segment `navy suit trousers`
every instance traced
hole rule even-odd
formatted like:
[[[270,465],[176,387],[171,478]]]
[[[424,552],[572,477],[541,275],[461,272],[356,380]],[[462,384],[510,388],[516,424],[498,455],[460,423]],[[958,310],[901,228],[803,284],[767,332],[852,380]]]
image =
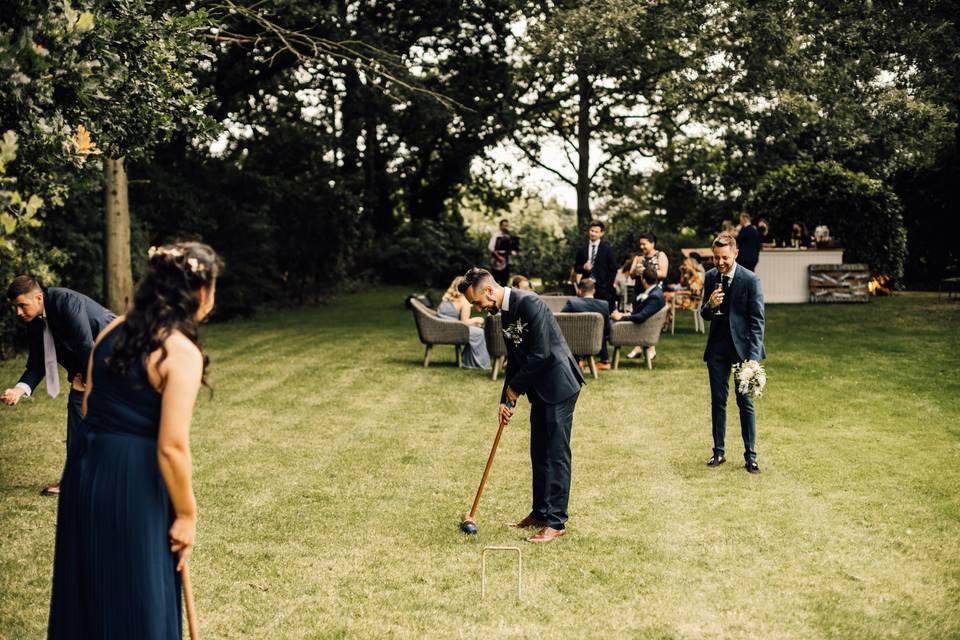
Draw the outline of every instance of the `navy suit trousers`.
[[[545,521],[553,529],[564,529],[568,516],[568,505],[571,477],[571,451],[570,444],[573,415],[579,392],[556,404],[545,403],[535,392],[527,394],[531,403],[530,414],[531,429],[530,450],[532,469],[532,508],[530,514],[535,519]]]
[[[739,361],[729,330],[729,326],[711,328],[716,332],[715,339],[708,349],[706,359],[710,383],[712,430],[714,445],[713,450],[715,455],[724,455],[725,450],[724,446],[726,427],[726,412],[729,390],[729,384],[732,366]],[[744,443],[744,457],[746,461],[756,461],[756,420],[753,399],[738,393],[735,386],[736,399],[740,416],[741,433]],[[714,323],[723,321],[714,319]]]

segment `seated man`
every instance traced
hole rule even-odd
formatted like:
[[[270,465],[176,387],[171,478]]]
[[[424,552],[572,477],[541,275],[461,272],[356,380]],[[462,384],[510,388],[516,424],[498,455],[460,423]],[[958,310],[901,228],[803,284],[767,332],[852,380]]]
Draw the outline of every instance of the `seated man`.
[[[657,272],[651,267],[646,267],[641,274],[641,280],[644,290],[638,294],[634,304],[632,314],[627,315],[615,310],[610,316],[614,321],[627,320],[637,323],[642,323],[660,311],[666,304],[664,295],[657,283],[659,279]],[[637,346],[628,354],[627,358],[634,358],[642,354],[643,346]],[[649,347],[649,356],[651,361],[656,355],[655,347]]]
[[[518,275],[513,278],[511,285],[513,289],[514,288],[524,290],[531,290],[530,282],[528,278],[522,275]]]
[[[606,370],[610,369],[607,347],[607,342],[609,335],[610,322],[609,305],[607,301],[594,299],[596,288],[593,279],[585,278],[580,281],[578,288],[578,298],[568,300],[561,310],[562,313],[596,312],[601,314],[604,319],[604,333],[601,349],[597,355],[600,360],[596,367],[601,370]],[[590,354],[575,354],[579,359]]]

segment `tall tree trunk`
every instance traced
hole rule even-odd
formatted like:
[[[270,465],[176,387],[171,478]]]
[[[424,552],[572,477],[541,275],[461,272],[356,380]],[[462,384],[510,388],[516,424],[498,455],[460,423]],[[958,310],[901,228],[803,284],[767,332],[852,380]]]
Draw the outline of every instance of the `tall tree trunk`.
[[[363,199],[365,214],[376,235],[384,235],[393,231],[395,226],[393,211],[390,195],[390,186],[386,160],[381,152],[378,131],[378,117],[376,111],[376,105],[373,99],[366,100],[364,160],[364,175],[365,179]]]
[[[118,314],[125,313],[132,301],[133,291],[131,256],[131,234],[127,176],[124,165],[124,157],[106,159],[104,166],[105,188],[105,219],[104,280],[107,306]]]
[[[590,115],[592,95],[592,88],[588,72],[578,63],[577,76],[579,101],[578,106],[578,121],[577,136],[578,142],[577,195],[577,222],[579,228],[584,229],[589,223],[591,219],[590,198],[590,150],[591,130]]]

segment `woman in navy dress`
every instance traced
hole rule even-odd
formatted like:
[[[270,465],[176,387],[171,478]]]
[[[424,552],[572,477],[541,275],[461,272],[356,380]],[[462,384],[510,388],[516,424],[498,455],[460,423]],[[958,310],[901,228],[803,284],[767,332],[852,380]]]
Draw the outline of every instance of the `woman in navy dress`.
[[[85,417],[77,455],[64,472],[58,509],[52,596],[48,634],[51,639],[107,639],[178,640],[182,638],[180,570],[185,566],[195,539],[197,512],[192,486],[189,429],[197,393],[206,380],[207,359],[198,339],[198,325],[213,309],[216,279],[222,263],[211,248],[201,243],[180,243],[150,250],[149,271],[137,287],[132,311],[110,324],[99,336],[90,357],[84,406]]]

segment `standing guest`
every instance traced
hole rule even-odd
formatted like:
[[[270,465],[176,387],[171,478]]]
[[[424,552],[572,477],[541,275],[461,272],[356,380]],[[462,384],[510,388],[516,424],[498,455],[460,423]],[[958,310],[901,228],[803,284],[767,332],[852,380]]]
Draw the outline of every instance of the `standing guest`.
[[[529,279],[522,275],[518,275],[513,278],[511,285],[514,288],[524,290],[532,290]]]
[[[792,225],[791,242],[791,246],[795,248],[809,248],[811,244],[811,239],[804,223],[800,222],[796,222]]]
[[[509,231],[509,219],[501,219],[499,223],[498,231],[492,235],[488,245],[491,257],[491,272],[498,283],[505,287],[509,277],[510,258],[515,255],[514,240]]]
[[[762,238],[758,229],[751,224],[752,218],[749,213],[743,212],[740,216],[741,227],[739,232],[736,237],[739,254],[737,260],[738,265],[742,266],[754,273],[758,262],[762,243]]]
[[[493,314],[501,312],[509,361],[499,405],[499,418],[502,423],[509,423],[519,396],[526,394],[530,402],[532,485],[532,508],[528,515],[515,524],[516,528],[540,527],[539,532],[527,539],[531,542],[548,542],[565,535],[566,529],[571,472],[571,456],[570,441],[574,410],[584,378],[549,308],[536,294],[500,287],[486,270],[473,267],[466,275],[459,289],[474,306]]]
[[[635,281],[630,272],[633,264],[634,254],[628,254],[623,263],[617,272],[614,281],[614,286],[619,300],[626,302],[628,287],[635,285]]]
[[[770,248],[776,246],[776,242],[770,235],[769,228],[769,224],[766,219],[760,218],[757,222],[756,226],[761,236],[762,246]]]
[[[580,281],[578,289],[578,297],[567,301],[561,311],[565,313],[570,312],[574,313],[589,312],[599,313],[603,316],[604,322],[603,341],[600,351],[596,355],[599,360],[597,368],[603,370],[610,369],[607,345],[607,341],[609,337],[610,321],[610,312],[609,305],[604,301],[595,299],[595,285],[592,279],[585,278]],[[592,354],[574,354],[580,359]]]
[[[712,322],[703,359],[707,364],[711,393],[711,407],[713,442],[713,454],[706,466],[717,467],[725,462],[725,447],[726,411],[729,381],[732,365],[747,361],[758,361],[765,358],[764,339],[764,304],[760,280],[754,273],[737,265],[737,241],[732,235],[721,234],[712,242],[715,266],[706,274],[705,291],[713,293],[704,299],[700,312],[704,320]],[[761,472],[756,460],[755,442],[756,438],[755,410],[752,397],[741,394],[734,384],[745,451],[745,467],[752,475]]]
[[[596,298],[607,302],[611,311],[616,308],[616,293],[614,289],[614,283],[617,267],[610,244],[603,239],[605,228],[604,222],[597,220],[592,220],[588,228],[588,243],[584,246],[579,247],[576,254],[574,269],[577,284],[583,278],[590,278],[594,281]]]
[[[640,235],[639,240],[640,253],[634,260],[631,270],[632,275],[636,278],[640,277],[643,271],[647,268],[653,268],[657,274],[658,278],[658,282],[665,280],[667,276],[669,267],[669,262],[665,253],[657,249],[657,240],[656,235],[652,232],[645,232]]]
[[[482,317],[471,317],[471,305],[460,292],[458,288],[464,276],[456,276],[444,294],[438,309],[438,317],[459,321],[468,326],[470,343],[463,356],[463,364],[464,368],[490,369],[491,365],[483,329],[484,321]]]
[[[48,632],[49,639],[124,638],[177,639],[181,638],[181,571],[188,561],[195,539],[197,511],[193,490],[189,430],[198,389],[206,383],[207,361],[198,337],[199,323],[212,311],[220,260],[208,245],[192,242],[151,248],[147,273],[137,287],[131,312],[109,324],[98,337],[89,360],[84,406],[84,433],[65,469],[58,509],[52,594]]]
[[[657,283],[658,279],[657,274],[652,267],[647,267],[641,274],[641,281],[644,291],[639,294],[630,315],[615,311],[611,316],[614,321],[627,320],[640,324],[660,311],[666,304],[665,296],[661,288]],[[641,345],[637,345],[626,357],[635,358],[643,354],[645,348]],[[656,357],[656,348],[652,346],[648,348],[649,361]]]
[[[53,287],[44,290],[33,277],[22,275],[15,278],[7,290],[7,297],[15,307],[17,316],[28,326],[29,354],[25,370],[19,381],[13,388],[5,390],[0,399],[5,405],[16,405],[22,397],[32,395],[42,379],[46,378],[46,392],[55,399],[61,390],[58,364],[65,368],[70,386],[67,407],[67,460],[79,435],[82,418],[81,409],[87,360],[96,336],[115,318],[114,314],[86,296],[70,289]],[[43,493],[50,495],[59,493],[59,482],[44,488]]]

